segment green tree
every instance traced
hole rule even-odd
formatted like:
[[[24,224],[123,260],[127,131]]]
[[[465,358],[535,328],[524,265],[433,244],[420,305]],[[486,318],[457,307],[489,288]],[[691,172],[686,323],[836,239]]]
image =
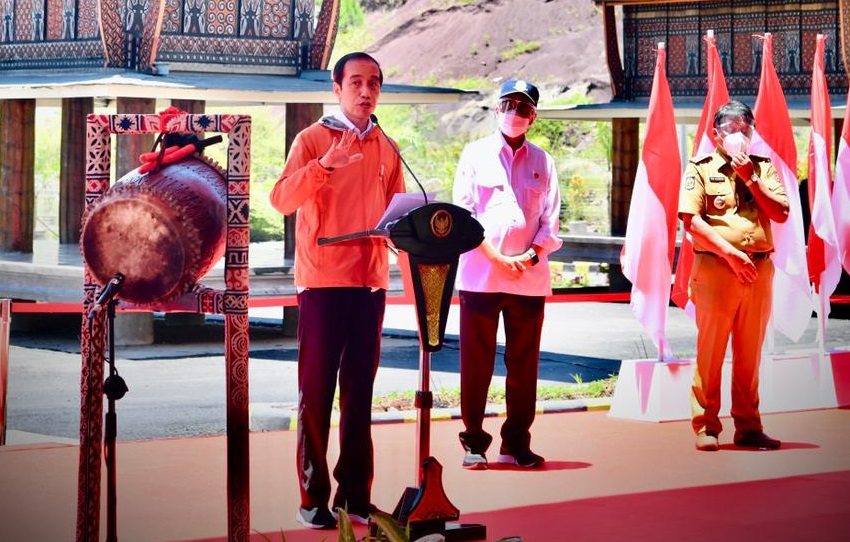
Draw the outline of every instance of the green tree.
[[[365,21],[365,15],[359,0],[342,0],[340,5],[339,24],[339,31],[344,31],[351,28],[355,28],[363,25]]]

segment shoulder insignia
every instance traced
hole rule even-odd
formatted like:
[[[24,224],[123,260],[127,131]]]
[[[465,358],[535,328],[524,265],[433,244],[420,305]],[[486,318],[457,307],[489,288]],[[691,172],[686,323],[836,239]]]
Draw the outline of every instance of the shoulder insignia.
[[[705,153],[691,157],[689,161],[695,164],[703,162],[707,160],[712,156],[713,152],[707,152],[709,153]]]
[[[687,190],[691,190],[695,189],[696,177],[692,175],[689,175],[685,177],[684,188]]]

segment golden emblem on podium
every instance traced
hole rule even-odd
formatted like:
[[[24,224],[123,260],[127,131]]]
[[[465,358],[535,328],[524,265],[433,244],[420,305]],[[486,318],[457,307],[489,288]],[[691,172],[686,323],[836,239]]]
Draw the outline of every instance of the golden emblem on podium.
[[[439,209],[432,214],[430,222],[430,227],[432,234],[436,237],[441,239],[446,237],[452,232],[452,215],[445,209]]]

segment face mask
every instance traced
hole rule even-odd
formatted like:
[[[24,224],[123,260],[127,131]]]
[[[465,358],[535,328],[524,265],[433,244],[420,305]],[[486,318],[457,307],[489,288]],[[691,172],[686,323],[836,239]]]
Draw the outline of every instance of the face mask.
[[[501,132],[505,135],[512,138],[520,137],[526,133],[530,124],[530,119],[516,115],[514,112],[508,112],[499,114],[499,127]]]
[[[727,154],[731,157],[736,155],[742,152],[746,153],[749,151],[750,143],[750,139],[740,132],[725,135],[722,141],[722,145]]]

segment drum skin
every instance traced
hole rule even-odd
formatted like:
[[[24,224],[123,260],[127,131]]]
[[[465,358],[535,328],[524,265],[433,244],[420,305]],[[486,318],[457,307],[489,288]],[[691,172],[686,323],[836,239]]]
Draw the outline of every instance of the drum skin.
[[[205,157],[192,156],[145,174],[132,171],[117,182],[98,200],[90,206],[84,216],[80,242],[83,258],[98,283],[104,285],[117,273],[123,273],[126,279],[117,297],[124,301],[139,305],[170,301],[189,291],[222,257],[225,250],[227,185],[225,171],[213,161]]]

